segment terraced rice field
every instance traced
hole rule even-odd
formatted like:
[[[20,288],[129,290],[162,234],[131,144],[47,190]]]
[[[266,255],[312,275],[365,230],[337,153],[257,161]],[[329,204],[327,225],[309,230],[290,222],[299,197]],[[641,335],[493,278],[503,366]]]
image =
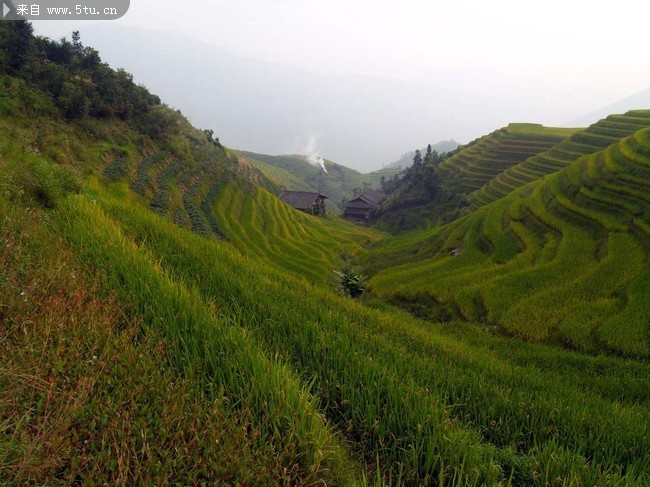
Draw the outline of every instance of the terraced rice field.
[[[82,258],[104,269],[105,281],[143,317],[143,322],[168,340],[170,363],[189,377],[203,395],[235,408],[243,401],[256,419],[262,442],[295,456],[296,466],[318,479],[339,484],[357,484],[372,478],[395,483],[546,485],[565,478],[584,485],[642,483],[648,479],[647,407],[646,365],[613,357],[595,357],[497,337],[458,324],[454,327],[434,326],[393,309],[377,310],[334,294],[252,256],[243,256],[227,242],[200,238],[145,210],[119,194],[114,196],[95,184],[91,198],[72,197],[62,205],[61,229]]]
[[[268,262],[307,278],[312,282],[329,281],[335,278],[332,270],[340,264],[342,258],[356,254],[364,247],[384,236],[373,229],[358,226],[336,217],[324,219],[304,214],[290,207],[268,192],[256,186],[243,187],[234,183],[228,185],[221,190],[211,210],[223,230],[225,236],[238,248],[247,254],[265,258]]]
[[[650,110],[635,110],[622,115],[612,115],[594,124],[585,130],[577,132],[567,139],[546,151],[531,157],[509,168],[479,188],[475,188],[472,197],[472,207],[476,208],[496,200],[508,194],[514,190],[543,176],[554,172],[567,166],[580,157],[601,150],[627,136],[631,135],[640,129],[650,126]]]
[[[250,168],[233,153],[216,160],[199,147],[184,156],[150,148],[141,156],[117,158],[105,167],[104,173],[110,180],[128,183],[131,190],[140,197],[140,203],[147,205],[155,212],[204,237],[214,239],[227,239],[244,253],[268,259],[272,264],[304,276],[312,282],[330,282],[336,280],[333,270],[341,267],[342,261],[359,252],[363,247],[383,236],[380,232],[355,225],[336,217],[318,218],[297,211],[283,203],[271,193],[250,181],[250,174],[244,178],[229,170],[237,160],[237,168]]]
[[[610,352],[627,356],[650,357],[650,268],[650,129],[644,129],[600,151],[580,158],[541,180],[513,192],[508,196],[434,232],[407,250],[396,245],[375,251],[368,266],[380,271],[371,279],[369,287],[374,295],[409,307],[418,304],[425,308],[479,323],[526,340],[555,343],[565,347],[590,352]],[[386,268],[385,262],[403,265]]]
[[[518,164],[535,155],[546,151],[574,133],[578,129],[566,129],[546,127],[534,124],[510,124],[509,126],[498,130],[472,143],[465,149],[443,162],[440,167],[441,176],[454,181],[460,191],[470,193],[482,187],[507,169]]]

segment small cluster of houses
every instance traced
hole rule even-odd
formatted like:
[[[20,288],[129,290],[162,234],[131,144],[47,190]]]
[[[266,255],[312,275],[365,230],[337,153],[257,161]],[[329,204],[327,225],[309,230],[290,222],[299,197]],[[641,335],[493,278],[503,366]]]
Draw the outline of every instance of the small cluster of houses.
[[[360,222],[366,222],[372,210],[378,207],[385,198],[385,194],[379,191],[371,189],[366,189],[346,203],[343,214],[343,217],[350,220]],[[326,212],[325,207],[325,201],[328,197],[318,192],[296,191],[283,191],[278,197],[284,202],[298,210],[317,216],[325,216]]]

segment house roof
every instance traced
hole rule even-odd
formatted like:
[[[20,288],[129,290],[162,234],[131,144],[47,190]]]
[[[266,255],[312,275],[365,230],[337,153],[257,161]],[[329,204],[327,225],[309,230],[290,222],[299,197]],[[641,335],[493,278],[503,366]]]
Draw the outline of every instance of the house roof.
[[[320,197],[327,199],[326,196],[316,192],[296,191],[283,191],[279,197],[282,201],[297,209],[302,210],[309,209],[317,200]]]
[[[377,206],[367,202],[360,199],[356,199],[351,201],[346,204],[346,208],[353,209],[351,208],[366,209],[371,209]]]
[[[358,201],[362,201],[370,205],[375,206],[379,205],[385,198],[385,194],[379,191],[371,189],[367,189],[352,199],[348,204]]]

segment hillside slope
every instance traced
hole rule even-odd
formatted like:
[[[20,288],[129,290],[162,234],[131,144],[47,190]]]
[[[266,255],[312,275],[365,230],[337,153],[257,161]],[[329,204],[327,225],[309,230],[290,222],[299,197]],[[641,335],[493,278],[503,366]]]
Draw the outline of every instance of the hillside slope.
[[[622,115],[612,115],[592,125],[585,130],[577,132],[566,140],[553,147],[549,150],[522,162],[506,170],[472,194],[472,207],[476,208],[482,205],[496,200],[506,195],[515,189],[546,175],[565,167],[581,156],[601,150],[610,145],[642,128],[650,126],[650,110],[635,110]]]
[[[574,133],[578,129],[555,128],[532,124],[513,123],[508,126],[495,131],[449,153],[441,154],[424,152],[420,153],[421,163],[411,165],[396,179],[386,179],[385,187],[388,197],[374,215],[374,224],[377,228],[394,233],[429,227],[453,220],[467,213],[472,192],[488,183],[507,169],[534,155],[547,150]]]
[[[379,172],[364,174],[328,160],[324,160],[325,171],[320,167],[309,163],[306,157],[302,155],[286,155],[274,156],[243,151],[238,151],[239,154],[249,160],[270,178],[280,181],[286,189],[297,190],[309,190],[324,193],[330,200],[328,208],[338,214],[342,208],[342,203],[352,198],[354,192],[362,190],[366,185],[378,189],[383,175]]]
[[[13,53],[30,62],[3,72],[0,85],[0,360],[0,484],[363,485],[647,485],[650,478],[648,424],[650,420],[650,363],[617,356],[628,342],[598,355],[501,337],[458,320],[448,323],[424,322],[383,302],[352,300],[329,287],[311,267],[325,269],[379,234],[344,223],[307,217],[278,203],[266,178],[142,91],[123,74],[112,74],[93,62],[93,53],[68,43],[39,41],[40,49],[22,50],[36,40],[27,35]],[[558,181],[567,201],[581,204],[572,187],[586,177],[606,209],[611,206],[609,190],[622,193],[620,210],[598,212],[598,218],[614,229],[606,241],[599,226],[594,268],[609,276],[611,253],[622,248],[636,264],[646,233],[648,134],[642,133],[610,156]],[[646,290],[618,285],[604,301],[615,301],[615,308],[643,318]],[[494,239],[496,262],[508,258],[513,238]],[[41,85],[40,68],[58,72],[62,86]],[[116,78],[124,96],[95,89]],[[581,223],[562,239],[585,241]],[[133,113],[120,100],[150,100]],[[29,24],[0,22],[0,42],[5,29],[23,29]],[[465,219],[451,225],[460,240]],[[617,265],[612,280],[627,271]],[[606,290],[610,280],[592,280]],[[542,254],[553,260],[553,245]]]
[[[566,129],[547,127],[536,124],[517,124],[513,123],[479,139],[446,160],[440,166],[440,176],[450,180],[462,193],[471,193],[480,188],[507,169],[535,155],[546,151],[577,131],[579,129]]]
[[[369,287],[376,296],[409,306],[417,304],[435,315],[454,316],[496,327],[504,332],[529,340],[554,342],[586,351],[613,351],[625,355],[650,357],[650,275],[648,263],[650,252],[650,129],[644,129],[604,150],[581,158],[564,168],[434,232],[414,244],[387,246],[385,251],[377,250],[368,267],[385,268],[371,279]]]

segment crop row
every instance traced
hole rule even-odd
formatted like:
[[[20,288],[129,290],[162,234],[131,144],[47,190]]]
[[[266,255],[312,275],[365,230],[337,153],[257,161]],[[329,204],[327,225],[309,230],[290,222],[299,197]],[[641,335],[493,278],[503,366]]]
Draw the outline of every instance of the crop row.
[[[474,193],[472,206],[476,208],[500,198],[506,195],[517,188],[533,181],[546,174],[550,174],[568,165],[582,156],[601,150],[623,138],[631,135],[641,129],[650,126],[650,111],[631,111],[624,116],[612,115],[594,124],[585,130],[578,132],[549,150],[532,157],[508,169]]]
[[[582,158],[560,171],[483,208],[445,228],[434,231],[429,240],[433,242],[391,252],[375,251],[375,258],[405,264],[380,271],[369,283],[374,294],[394,302],[420,300],[427,296],[458,309],[458,315],[465,319],[490,322],[525,339],[551,342],[588,351],[603,351],[642,356],[650,356],[650,344],[640,325],[626,327],[619,316],[630,316],[627,306],[632,300],[643,301],[643,296],[634,296],[647,273],[648,243],[633,231],[636,222],[650,221],[650,207],[648,195],[628,182],[629,175],[648,181],[650,171],[644,163],[644,152],[650,144],[645,130],[603,151]],[[632,322],[650,321],[649,311],[635,308],[637,314]],[[440,250],[456,248],[458,256],[443,255]],[[614,322],[621,326],[616,335],[608,324]],[[422,249],[426,245],[439,251],[428,254]],[[371,255],[369,268],[373,268]]]
[[[442,174],[457,183],[463,191],[472,192],[482,187],[503,171],[524,161],[530,157],[547,150],[565,138],[564,134],[557,134],[541,135],[535,132],[547,129],[540,126],[524,127],[518,130],[512,128],[518,124],[514,124],[508,127],[495,131],[447,160],[441,166]],[[530,134],[525,130],[531,130]]]
[[[287,360],[311,386],[322,411],[350,444],[354,457],[368,464],[379,460],[378,469],[387,477],[415,483],[505,483],[510,477],[516,484],[544,485],[559,477],[587,484],[643,481],[648,473],[644,457],[648,440],[642,429],[648,412],[634,405],[643,390],[630,376],[627,367],[637,367],[637,377],[644,377],[643,365],[634,366],[616,358],[601,359],[530,345],[529,353],[545,364],[511,366],[506,355],[491,349],[511,346],[509,340],[484,336],[485,348],[468,344],[447,334],[446,329],[412,319],[398,312],[374,310],[351,300],[345,300],[254,258],[233,253],[227,244],[199,239],[152,217],[145,218],[119,201],[103,202],[104,206],[128,238],[132,238],[169,272],[196,286],[204,299],[214,304],[224,318],[231,314],[265,346],[269,355]],[[604,361],[608,364],[602,381],[576,382],[575,374],[545,370],[561,365],[592,371]],[[629,398],[624,403],[602,398],[616,395],[619,377],[627,377]],[[482,232],[487,228],[480,220],[465,228],[456,238]],[[486,255],[476,251],[476,262]]]

